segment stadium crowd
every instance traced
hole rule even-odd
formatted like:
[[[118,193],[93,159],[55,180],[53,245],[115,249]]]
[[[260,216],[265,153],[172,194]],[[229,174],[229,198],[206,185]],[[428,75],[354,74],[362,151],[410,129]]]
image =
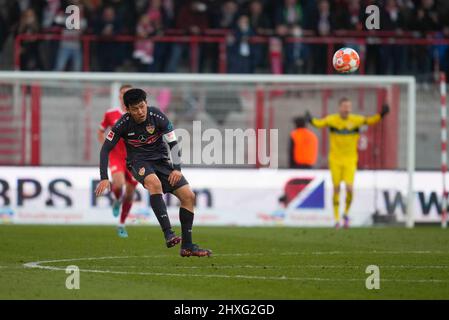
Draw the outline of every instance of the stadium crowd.
[[[380,30],[395,32],[398,37],[410,33],[412,38],[449,38],[449,1],[436,0],[213,0],[32,0],[0,0],[0,52],[9,35],[58,34],[69,37],[59,41],[48,41],[25,39],[21,42],[20,65],[22,70],[82,70],[83,58],[81,35],[96,35],[102,39],[91,44],[89,71],[102,71],[181,72],[192,62],[186,59],[191,52],[189,43],[153,41],[151,37],[157,35],[211,35],[226,38],[227,72],[234,73],[272,72],[295,73],[327,73],[327,44],[314,44],[286,41],[286,37],[332,37],[343,30],[364,31],[366,17],[365,8],[372,3],[380,7]],[[436,59],[442,70],[448,70],[448,51],[446,45],[388,45],[368,42],[365,59],[366,73],[389,74],[413,74],[426,77],[432,73]],[[200,43],[197,58],[199,72],[218,72],[218,43]],[[64,9],[73,3],[81,9],[80,30],[70,30],[65,27],[66,16]],[[273,53],[280,52],[282,68],[273,69]],[[116,41],[119,35],[135,36],[132,41]],[[260,36],[270,41],[253,41],[255,36]]]

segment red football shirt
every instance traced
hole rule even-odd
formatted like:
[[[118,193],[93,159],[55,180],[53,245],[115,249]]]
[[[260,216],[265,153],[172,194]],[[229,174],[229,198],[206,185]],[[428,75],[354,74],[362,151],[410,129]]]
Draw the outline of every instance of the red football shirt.
[[[121,118],[124,113],[120,108],[111,108],[105,112],[103,120],[100,125],[100,129],[106,130],[113,127],[117,121]],[[110,159],[114,158],[115,159],[122,159],[124,162],[126,158],[126,148],[123,139],[121,139],[112,150],[110,153]]]

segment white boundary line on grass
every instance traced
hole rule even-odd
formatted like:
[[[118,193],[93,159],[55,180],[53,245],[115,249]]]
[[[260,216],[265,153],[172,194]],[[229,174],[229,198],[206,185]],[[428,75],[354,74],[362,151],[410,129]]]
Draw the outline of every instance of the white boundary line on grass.
[[[361,278],[349,278],[345,279],[341,278],[300,277],[291,277],[281,276],[277,277],[271,276],[232,275],[216,274],[192,274],[178,273],[156,272],[143,272],[121,271],[94,269],[80,269],[80,272],[93,273],[115,274],[132,275],[168,276],[177,277],[192,277],[215,278],[238,279],[265,280],[286,281],[284,280],[299,281],[308,281],[349,282],[365,281],[367,279]],[[80,261],[103,260],[117,259],[140,258],[171,257],[169,255],[152,255],[150,256],[113,256],[97,257],[75,258],[51,260],[31,262],[23,264],[24,269],[25,268],[41,269],[55,271],[65,271],[66,267],[46,266],[40,264]],[[381,282],[395,282],[418,283],[447,283],[449,280],[443,279],[394,279],[382,278]],[[222,254],[219,256],[264,255],[262,254],[255,254],[248,253],[244,254]],[[325,268],[326,264],[320,267]],[[290,254],[291,253],[286,253],[283,255]],[[347,266],[342,265],[343,268]]]
[[[178,269],[365,269],[365,266],[355,265],[286,265],[282,266],[264,265],[206,265],[202,266],[172,266],[169,268]],[[449,265],[383,265],[379,265],[379,269],[449,269]],[[107,265],[101,267],[112,268],[136,268],[149,269],[166,268],[168,267],[165,265],[139,266],[133,265]]]

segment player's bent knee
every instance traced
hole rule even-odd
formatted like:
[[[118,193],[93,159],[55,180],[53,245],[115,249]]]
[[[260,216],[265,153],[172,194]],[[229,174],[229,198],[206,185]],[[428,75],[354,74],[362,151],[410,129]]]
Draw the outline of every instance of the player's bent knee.
[[[132,193],[126,192],[123,200],[129,202],[133,201],[134,195],[134,190]]]
[[[112,185],[112,189],[114,190],[118,189],[122,189],[123,188],[123,184],[119,182],[113,182]]]
[[[181,204],[181,205],[186,206],[192,207],[195,205],[195,201],[196,197],[194,192],[191,190],[186,190],[182,195],[180,198]]]
[[[156,175],[155,174],[151,174],[146,177],[144,181],[144,187],[152,194],[157,194],[162,193],[162,186],[160,181]]]

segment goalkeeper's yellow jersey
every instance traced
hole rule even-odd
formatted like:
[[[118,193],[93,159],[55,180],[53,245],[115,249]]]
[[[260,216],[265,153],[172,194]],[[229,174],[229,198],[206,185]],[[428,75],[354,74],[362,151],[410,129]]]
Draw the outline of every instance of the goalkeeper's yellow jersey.
[[[364,125],[372,125],[378,123],[382,117],[378,114],[368,117],[351,113],[346,119],[341,118],[340,114],[332,114],[321,119],[313,118],[311,122],[315,127],[320,128],[327,126],[330,130],[329,134],[330,138],[329,160],[346,162],[347,161],[357,161],[358,158],[357,147],[359,136],[360,127]]]

